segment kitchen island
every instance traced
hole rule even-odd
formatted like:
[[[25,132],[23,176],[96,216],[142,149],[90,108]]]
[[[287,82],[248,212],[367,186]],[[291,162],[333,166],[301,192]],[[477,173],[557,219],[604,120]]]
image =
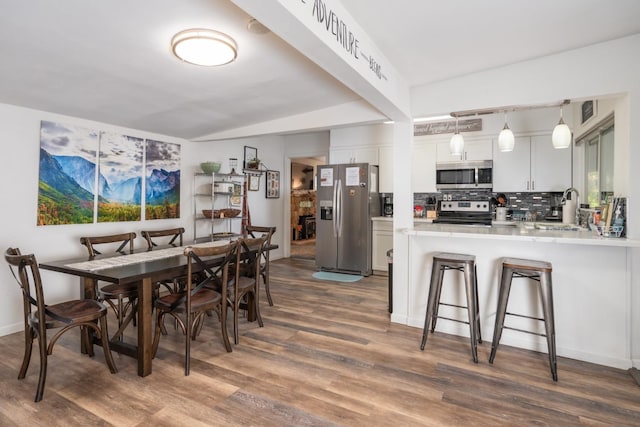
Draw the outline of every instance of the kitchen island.
[[[455,225],[423,223],[402,231],[409,236],[409,282],[407,286],[406,308],[394,306],[393,321],[423,328],[433,254],[440,251],[472,254],[476,256],[478,273],[478,286],[483,346],[490,348],[495,318],[501,259],[506,256],[550,261],[553,265],[553,280],[557,349],[557,355],[620,368],[632,367],[631,352],[632,320],[631,289],[632,284],[630,248],[640,247],[640,241],[621,238],[603,238],[590,231],[539,230],[530,223],[512,226],[475,227]],[[528,285],[525,280],[518,280],[512,285],[508,311],[541,317],[536,286]],[[509,345],[543,352],[547,352],[545,338],[505,329],[500,345]],[[460,305],[466,305],[460,274],[450,272],[446,274],[441,300]],[[454,322],[439,321],[436,330],[468,337],[468,327]],[[510,317],[507,324],[518,328],[542,332],[542,322]],[[442,306],[440,315],[464,319],[466,312]],[[402,292],[401,286],[394,285],[394,293]],[[495,363],[501,363],[499,353]]]

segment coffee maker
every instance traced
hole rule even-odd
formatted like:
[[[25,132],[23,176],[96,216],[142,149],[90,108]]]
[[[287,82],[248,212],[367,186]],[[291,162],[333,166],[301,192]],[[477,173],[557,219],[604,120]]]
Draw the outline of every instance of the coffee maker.
[[[393,215],[393,197],[391,196],[384,196],[383,199],[383,215],[386,217],[392,217]]]

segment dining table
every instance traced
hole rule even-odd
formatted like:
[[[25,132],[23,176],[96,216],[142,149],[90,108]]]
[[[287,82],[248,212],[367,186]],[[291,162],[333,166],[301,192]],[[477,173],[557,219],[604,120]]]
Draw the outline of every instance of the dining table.
[[[97,282],[102,281],[117,284],[137,284],[138,300],[137,333],[137,343],[131,343],[120,340],[110,340],[110,349],[116,352],[137,358],[138,375],[143,377],[152,374],[152,345],[153,331],[152,327],[153,295],[154,283],[187,275],[187,257],[183,254],[187,246],[218,245],[228,244],[228,241],[210,241],[191,245],[158,247],[152,250],[144,249],[137,250],[132,253],[127,252],[96,255],[94,258],[82,257],[42,262],[38,265],[42,269],[80,277],[81,298],[96,299]],[[223,256],[206,258],[205,262],[210,268],[222,263]],[[193,263],[193,272],[200,272],[200,267]],[[266,250],[273,250],[279,246],[272,245]],[[251,312],[247,314],[248,320],[252,320]],[[252,303],[246,304],[251,309]],[[94,343],[99,345],[98,341],[94,339]]]

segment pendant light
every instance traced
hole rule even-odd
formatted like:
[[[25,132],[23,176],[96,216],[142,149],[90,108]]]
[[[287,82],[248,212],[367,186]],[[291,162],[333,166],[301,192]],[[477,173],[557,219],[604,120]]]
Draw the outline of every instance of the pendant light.
[[[571,132],[568,126],[563,119],[563,106],[560,106],[560,118],[559,122],[555,127],[552,134],[552,141],[554,148],[559,149],[563,149],[569,147],[571,143]]]
[[[498,139],[498,144],[500,152],[508,152],[513,151],[515,142],[514,135],[507,123],[507,113],[505,110],[504,114],[505,120],[504,128],[500,133]]]
[[[464,140],[462,136],[458,130],[458,117],[456,117],[455,133],[451,139],[450,144],[450,155],[462,155],[464,147]]]

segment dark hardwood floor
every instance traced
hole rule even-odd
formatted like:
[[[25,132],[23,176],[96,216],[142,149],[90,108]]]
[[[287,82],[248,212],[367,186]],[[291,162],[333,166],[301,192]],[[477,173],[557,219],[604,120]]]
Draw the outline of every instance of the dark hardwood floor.
[[[273,308],[262,298],[263,329],[242,319],[240,343],[228,354],[222,345],[216,317],[207,318],[202,334],[192,346],[191,376],[185,378],[183,366],[184,337],[169,325],[153,364],[153,375],[138,378],[134,359],[114,354],[120,373],[110,374],[99,346],[93,359],[79,354],[78,335],[71,334],[60,341],[49,359],[49,370],[43,402],[33,403],[39,368],[36,349],[26,380],[16,380],[23,350],[22,332],[0,338],[0,425],[53,425],[76,426],[99,425],[135,426],[164,425],[188,426],[213,425],[297,426],[314,425],[381,426],[452,425],[479,426],[520,425],[640,425],[640,390],[628,372],[559,357],[559,382],[551,381],[545,354],[501,346],[494,365],[487,364],[491,344],[485,341],[479,348],[480,363],[472,363],[467,339],[438,333],[429,338],[427,350],[420,351],[421,330],[388,322],[386,277],[369,277],[355,283],[324,282],[312,279],[313,261],[288,259],[271,263]]]

